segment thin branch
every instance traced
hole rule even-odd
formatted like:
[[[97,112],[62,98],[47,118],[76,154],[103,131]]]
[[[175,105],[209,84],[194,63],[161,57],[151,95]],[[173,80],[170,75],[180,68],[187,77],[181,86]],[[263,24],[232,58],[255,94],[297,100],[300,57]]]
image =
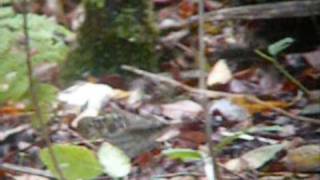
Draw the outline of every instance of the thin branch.
[[[124,70],[143,76],[160,82],[164,82],[176,87],[178,87],[186,91],[197,94],[208,96],[212,98],[227,97],[242,97],[242,95],[229,93],[218,91],[210,91],[198,89],[184,84],[175,80],[174,79],[159,75],[160,74],[154,74],[140,69],[134,68],[136,67],[126,65],[122,65],[121,68]]]
[[[291,118],[294,119],[301,121],[308,122],[306,123],[320,124],[320,119],[316,119],[307,117],[301,116],[296,115],[285,110],[277,107],[275,107],[265,102],[254,96],[246,96],[245,98],[255,103],[260,104],[273,110],[281,114]]]
[[[131,66],[124,65],[120,67],[123,69],[142,76],[161,82],[167,83],[175,87],[178,87],[182,89],[191,93],[202,95],[212,98],[221,98],[221,97],[233,99],[234,98],[244,98],[249,100],[254,103],[260,104],[273,110],[281,114],[289,117],[296,120],[303,121],[309,123],[320,124],[320,119],[315,119],[296,115],[289,112],[283,109],[275,107],[263,101],[256,97],[251,95],[241,94],[236,94],[217,91],[207,90],[205,90],[194,88],[179,82],[167,77],[162,76],[145,71],[141,70]]]
[[[304,1],[298,0],[294,1],[273,3],[269,3],[253,5],[248,5],[237,7],[226,8],[209,12],[204,14],[204,21],[223,20],[246,20],[265,19],[284,18],[303,17],[319,15],[320,13],[320,1],[316,0],[306,0]],[[173,28],[179,28],[194,24],[198,22],[199,16],[192,16],[192,17],[179,23],[174,24],[170,26],[163,27],[162,30]]]
[[[43,119],[40,106],[38,97],[33,78],[33,72],[31,56],[30,45],[30,41],[28,27],[28,20],[27,16],[28,12],[28,4],[27,0],[24,0],[23,3],[25,10],[24,8],[23,15],[23,30],[25,38],[25,44],[26,62],[28,70],[28,72],[29,86],[31,95],[32,103],[35,109],[35,114],[39,122],[40,127],[42,136],[46,142],[46,143],[48,147],[48,151],[53,163],[55,169],[58,175],[60,180],[67,180],[64,176],[62,171],[59,166],[58,161],[52,147],[52,144],[49,135],[49,129],[46,125]]]
[[[12,129],[5,130],[2,132],[0,132],[0,142],[4,141],[5,139],[14,134],[20,133],[21,132],[31,127],[30,126],[29,124],[24,124],[19,126],[18,126]]]
[[[6,163],[0,163],[0,169],[7,171],[20,172],[18,173],[30,174],[38,176],[40,176],[52,179],[56,179],[52,174],[46,171],[38,169],[34,169],[34,168],[20,166],[12,164]]]
[[[199,177],[203,176],[204,175],[194,172],[177,172],[179,173],[174,173],[159,175],[153,176],[152,180],[153,178],[157,179],[161,179],[166,178],[168,179],[176,177],[187,176]]]

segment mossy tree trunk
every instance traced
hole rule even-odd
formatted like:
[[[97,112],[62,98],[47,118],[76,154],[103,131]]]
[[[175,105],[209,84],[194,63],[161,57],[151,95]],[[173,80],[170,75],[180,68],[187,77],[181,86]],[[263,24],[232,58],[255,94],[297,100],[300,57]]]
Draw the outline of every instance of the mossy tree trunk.
[[[120,64],[128,64],[137,66],[141,68],[152,69],[156,68],[157,62],[155,52],[155,43],[158,33],[154,23],[152,1],[148,0],[106,0],[102,1],[88,0],[85,2],[86,18],[78,34],[78,46],[70,55],[64,68],[65,74],[69,76],[79,75],[85,72],[89,72],[94,75],[98,75],[102,73],[113,72],[118,71]]]

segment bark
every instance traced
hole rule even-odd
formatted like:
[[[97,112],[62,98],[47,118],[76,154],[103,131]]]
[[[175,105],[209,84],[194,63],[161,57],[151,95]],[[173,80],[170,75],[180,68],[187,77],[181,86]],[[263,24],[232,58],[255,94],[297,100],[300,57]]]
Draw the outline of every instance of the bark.
[[[67,78],[71,76],[83,74],[85,72],[90,72],[90,74],[97,75],[109,72],[116,72],[121,64],[129,64],[137,66],[141,68],[149,69],[155,69],[157,62],[155,52],[155,43],[158,33],[154,23],[152,7],[152,1],[146,0],[111,0],[99,1],[87,0],[85,4],[86,14],[86,18],[78,34],[78,46],[70,55],[65,67],[65,74]]]

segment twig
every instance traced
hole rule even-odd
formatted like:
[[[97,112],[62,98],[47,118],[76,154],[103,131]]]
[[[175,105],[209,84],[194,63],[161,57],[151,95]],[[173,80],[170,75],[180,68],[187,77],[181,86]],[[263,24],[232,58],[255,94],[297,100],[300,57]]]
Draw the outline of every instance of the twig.
[[[277,112],[293,119],[294,119],[310,123],[319,124],[320,124],[320,119],[316,119],[302,116],[299,116],[291,113],[283,109],[276,107],[273,106],[265,102],[254,96],[246,96],[245,98],[252,101],[252,102],[260,104],[273,110]]]
[[[12,129],[9,129],[2,132],[0,132],[0,142],[3,141],[10,136],[14,134],[20,133],[21,132],[31,127],[30,126],[29,124],[24,124],[22,125],[21,125]]]
[[[66,130],[68,131],[74,136],[75,136],[81,140],[77,142],[74,141],[71,143],[78,144],[82,143],[86,145],[94,150],[98,150],[98,147],[93,144],[92,141],[89,140],[85,138],[77,132],[69,128]],[[100,141],[102,140],[100,139],[96,140],[95,141],[95,142]]]
[[[231,98],[234,97],[242,97],[242,95],[229,93],[218,91],[211,91],[198,89],[184,84],[173,79],[163,76],[156,74],[151,73],[143,70],[138,69],[132,66],[124,65],[123,65],[120,67],[124,70],[129,71],[136,74],[161,82],[164,82],[176,87],[178,87],[186,91],[193,93],[211,97],[212,98],[227,97]]]
[[[254,5],[249,5],[237,7],[226,8],[209,12],[204,14],[205,21],[220,20],[231,20],[229,19],[242,20],[268,19],[277,18],[286,18],[314,16],[320,14],[320,1],[316,0],[306,0],[304,1],[298,0],[294,1],[286,2],[271,3]],[[188,25],[195,24],[198,20],[200,16],[193,16],[188,19],[177,24],[171,26],[167,26],[162,28],[163,30],[173,28],[180,28]]]
[[[30,42],[28,27],[28,20],[27,16],[28,12],[27,8],[28,6],[27,0],[24,0],[23,3],[25,10],[24,8],[23,15],[23,30],[25,38],[25,44],[26,62],[28,70],[29,88],[30,88],[32,103],[35,109],[35,114],[39,122],[41,130],[42,136],[45,140],[48,147],[48,151],[53,163],[53,165],[58,175],[60,180],[67,180],[64,176],[62,171],[59,166],[58,161],[54,153],[49,135],[49,130],[44,122],[42,115],[38,97],[33,78],[33,72],[30,47]]]
[[[31,168],[29,167],[25,167],[12,164],[6,163],[0,163],[0,169],[5,170],[17,172],[22,173],[35,175],[44,177],[52,179],[56,179],[52,174],[43,170]]]
[[[199,177],[204,176],[198,173],[192,172],[176,172],[178,173],[174,173],[159,175],[153,176],[152,180],[154,178],[158,178],[156,179],[161,178],[159,179],[164,178],[172,178],[182,176],[190,176]]]
[[[217,91],[205,90],[197,89],[181,83],[170,78],[164,77],[159,75],[153,74],[149,72],[141,70],[131,66],[124,65],[120,68],[134,73],[154,80],[167,83],[173,86],[178,87],[184,90],[192,93],[206,96],[212,98],[217,98],[221,97],[233,99],[234,98],[244,98],[249,100],[255,103],[260,104],[288,117],[301,121],[307,122],[309,123],[320,124],[320,119],[315,119],[296,115],[289,112],[283,109],[275,107],[263,101],[256,97],[251,95],[241,94],[235,94]]]
[[[302,84],[296,79],[287,71],[282,67],[276,59],[272,57],[267,55],[261,51],[259,50],[255,50],[255,53],[266,60],[267,60],[273,64],[285,77],[299,88],[307,95],[309,96],[310,94],[309,90]]]
[[[205,56],[205,50],[204,33],[205,35],[204,28],[204,0],[199,0],[198,3],[199,20],[198,31],[198,36],[199,46],[198,55],[200,75],[199,78],[199,83],[198,85],[199,89],[205,90],[207,89],[206,82],[206,76],[205,72],[207,64]],[[202,98],[201,96],[202,102],[202,106],[204,107],[205,125],[205,131],[207,139],[207,144],[209,152],[209,156],[210,160],[209,163],[211,163],[212,167],[212,172],[209,172],[206,173],[209,180],[219,180],[220,178],[217,164],[216,159],[213,148],[213,144],[211,136],[212,136],[212,129],[210,121],[210,114],[208,108],[208,97],[204,96]],[[212,173],[212,175],[207,174]]]

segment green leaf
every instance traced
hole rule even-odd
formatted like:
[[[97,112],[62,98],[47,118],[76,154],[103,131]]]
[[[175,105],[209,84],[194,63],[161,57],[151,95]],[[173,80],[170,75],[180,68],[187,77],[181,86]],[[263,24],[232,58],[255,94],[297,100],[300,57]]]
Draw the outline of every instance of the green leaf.
[[[3,82],[0,78],[0,84],[1,84],[8,87],[7,89],[0,90],[0,102],[7,99],[16,100],[20,99],[26,92],[27,91],[29,86],[28,79],[24,76],[19,73],[13,72],[9,73],[14,75],[13,76],[12,78],[4,78]]]
[[[15,14],[12,8],[8,7],[9,8],[0,8],[0,59],[0,103],[10,100],[17,101],[21,100],[28,91],[27,72],[25,57],[25,49],[22,41],[24,36],[23,33],[23,18],[21,14]],[[69,48],[65,42],[66,38],[73,35],[73,33],[48,18],[48,17],[30,13],[28,15],[28,27],[30,38],[30,48],[35,52],[32,56],[32,63],[36,66],[41,63],[48,62],[62,63],[66,58]],[[13,72],[16,73],[16,77],[9,80],[6,78],[8,74],[12,74]]]
[[[277,56],[278,54],[282,52],[290,46],[294,41],[294,39],[290,37],[285,37],[287,38],[284,38],[268,46],[268,53],[273,56]]]
[[[99,175],[103,173],[102,168],[94,154],[94,152],[86,148],[81,146],[62,144],[57,144],[52,146],[53,150],[55,154],[60,167],[64,175],[67,180],[88,180],[93,179]],[[42,162],[47,166],[51,173],[58,177],[58,175],[55,169],[47,148],[45,148],[40,151],[40,157]]]
[[[162,151],[162,155],[163,154],[167,156],[172,159],[179,159],[183,161],[195,161],[200,160],[202,159],[202,155],[200,151],[189,149],[183,149],[178,148],[174,149],[170,149]]]
[[[250,128],[246,131],[249,133],[264,132],[279,132],[283,131],[284,128],[280,126],[276,125],[274,126],[259,126]]]
[[[14,12],[12,8],[10,7],[1,7],[0,10],[0,19],[3,18],[8,17],[14,15]],[[6,2],[2,2],[0,3],[4,3]],[[11,1],[9,0],[8,0],[6,1]]]
[[[103,166],[104,168],[104,172],[114,178],[124,177],[128,175],[130,172],[131,168],[130,159],[123,151],[116,147],[108,143],[103,143],[98,152],[98,157],[100,162]]]

